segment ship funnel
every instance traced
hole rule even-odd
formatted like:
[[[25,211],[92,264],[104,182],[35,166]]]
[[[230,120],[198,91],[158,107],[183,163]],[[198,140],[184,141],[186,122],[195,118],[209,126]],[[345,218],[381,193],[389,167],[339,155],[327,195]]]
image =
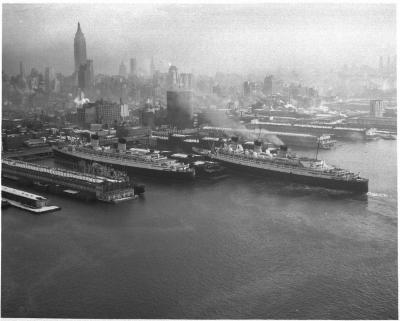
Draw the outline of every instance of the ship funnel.
[[[262,142],[258,140],[255,140],[254,143],[254,152],[259,153],[261,153],[262,149]]]
[[[125,152],[126,150],[126,140],[124,138],[120,138],[118,141],[118,151],[121,152]]]
[[[280,145],[279,156],[284,157],[288,156],[287,155],[288,147],[285,145]]]
[[[231,142],[234,149],[236,149],[236,148],[238,145],[238,140],[239,140],[237,136],[232,136],[231,138]]]
[[[91,143],[92,147],[98,147],[99,145],[99,137],[96,133],[95,135],[92,135],[91,138]]]

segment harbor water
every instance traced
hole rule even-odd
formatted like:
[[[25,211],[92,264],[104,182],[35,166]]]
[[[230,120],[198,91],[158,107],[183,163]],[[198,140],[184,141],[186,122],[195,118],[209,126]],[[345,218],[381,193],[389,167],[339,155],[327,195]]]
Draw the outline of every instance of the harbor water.
[[[363,196],[274,180],[236,175],[219,180],[171,183],[141,180],[147,185],[144,198],[115,205],[84,202],[46,193],[40,193],[62,208],[59,212],[38,216],[13,208],[2,211],[2,317],[103,318],[283,319],[397,319],[397,278],[397,176],[396,141],[379,141],[339,143],[333,150],[319,150],[318,158],[369,178],[369,193]],[[307,151],[308,156],[315,156],[315,151]]]

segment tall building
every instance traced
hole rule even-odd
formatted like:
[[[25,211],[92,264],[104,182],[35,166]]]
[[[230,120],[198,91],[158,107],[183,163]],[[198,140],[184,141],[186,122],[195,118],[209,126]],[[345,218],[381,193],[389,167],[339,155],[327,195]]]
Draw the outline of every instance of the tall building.
[[[250,83],[249,81],[245,81],[243,84],[243,95],[246,97],[250,96],[251,92]]]
[[[86,50],[86,41],[78,21],[78,28],[74,40],[74,49],[75,67],[75,71],[74,75],[75,85],[82,90],[87,91],[91,91],[94,87],[94,80],[93,61],[87,59]]]
[[[171,65],[168,72],[168,84],[167,84],[169,89],[174,89],[178,88],[179,83],[178,80],[178,70],[176,66]]]
[[[266,76],[264,80],[263,89],[263,93],[267,96],[272,95],[273,91],[273,77],[271,74],[270,76]]]
[[[150,66],[150,74],[153,78],[153,76],[155,72],[154,58],[152,55]]]
[[[48,92],[48,93],[53,91],[54,90],[55,82],[55,75],[54,68],[52,67],[46,67],[45,70],[45,74],[44,78],[45,84],[45,91]]]
[[[86,125],[93,124],[106,124],[109,126],[113,126],[118,123],[126,116],[126,112],[127,106],[121,103],[115,103],[99,100],[100,101],[85,103],[81,108],[77,108],[79,122]]]
[[[25,78],[25,71],[22,60],[20,63],[20,74],[21,78]]]
[[[80,24],[78,21],[78,27],[74,40],[74,48],[75,68],[75,72],[79,72],[80,66],[86,64],[87,57],[86,54],[86,43],[85,38],[80,26]]]
[[[127,77],[127,69],[123,61],[121,61],[121,63],[119,67],[119,76],[121,76],[125,78]]]
[[[130,74],[131,76],[135,76],[137,72],[137,67],[136,58],[131,58],[130,61]]]
[[[192,95],[192,91],[167,91],[167,120],[169,125],[178,129],[191,128],[193,127],[193,114]]]
[[[82,89],[83,90],[89,90],[93,88],[94,86],[94,78],[93,65],[93,61],[91,60],[87,60],[86,63],[80,66],[78,74],[78,87]]]

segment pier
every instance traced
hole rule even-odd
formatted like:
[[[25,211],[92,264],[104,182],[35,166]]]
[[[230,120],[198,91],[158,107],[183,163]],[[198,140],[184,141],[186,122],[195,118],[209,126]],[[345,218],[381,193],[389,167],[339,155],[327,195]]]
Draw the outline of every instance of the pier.
[[[29,163],[17,160],[2,159],[2,177],[10,179],[28,185],[32,185],[36,184],[41,186],[54,192],[59,192],[68,195],[73,195],[88,200],[92,199],[114,203],[123,200],[136,198],[133,185],[128,178],[111,178],[57,168],[51,168],[37,164]]]

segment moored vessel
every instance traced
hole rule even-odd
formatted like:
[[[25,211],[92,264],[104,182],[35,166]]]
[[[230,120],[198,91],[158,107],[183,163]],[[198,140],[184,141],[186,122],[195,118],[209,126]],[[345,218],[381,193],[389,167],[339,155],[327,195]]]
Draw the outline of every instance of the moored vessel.
[[[235,170],[240,173],[245,172],[257,174],[261,177],[275,177],[309,185],[324,187],[332,189],[346,190],[363,193],[368,192],[368,179],[360,177],[359,175],[343,169],[327,164],[322,160],[314,159],[306,157],[298,157],[297,155],[289,153],[286,146],[282,146],[279,148],[272,148],[262,149],[262,142],[258,141],[254,142],[254,150],[252,151],[245,149],[238,142],[237,137],[233,137],[230,143],[226,143],[223,147],[209,151],[209,157],[220,162],[225,166]]]
[[[125,171],[129,174],[154,178],[163,178],[176,179],[191,180],[195,178],[195,169],[186,164],[177,161],[160,154],[160,152],[154,151],[147,149],[132,148],[127,151],[125,142],[120,141],[117,150],[101,148],[97,146],[79,146],[71,145],[60,148],[53,148],[53,153],[57,159],[76,161],[83,160],[110,166]]]

